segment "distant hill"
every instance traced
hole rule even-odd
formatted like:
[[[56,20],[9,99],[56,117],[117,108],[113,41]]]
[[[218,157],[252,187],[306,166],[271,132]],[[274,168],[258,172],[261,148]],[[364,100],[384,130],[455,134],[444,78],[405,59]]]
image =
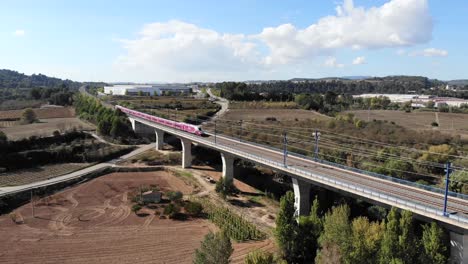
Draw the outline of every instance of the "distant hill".
[[[468,85],[468,79],[461,79],[457,80],[454,80],[448,81],[448,84],[451,85],[463,86]]]
[[[81,83],[68,80],[64,80],[57,78],[53,77],[49,77],[45,75],[41,74],[34,74],[29,76],[19,72],[5,69],[0,69],[0,89],[5,88],[36,88],[40,87],[49,88],[61,88],[78,89],[81,85]]]

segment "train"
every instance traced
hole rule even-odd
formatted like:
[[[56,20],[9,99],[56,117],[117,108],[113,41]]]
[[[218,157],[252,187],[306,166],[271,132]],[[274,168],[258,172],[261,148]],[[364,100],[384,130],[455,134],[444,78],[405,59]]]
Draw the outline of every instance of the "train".
[[[182,122],[179,122],[167,119],[162,118],[147,114],[137,111],[118,105],[114,107],[125,113],[153,122],[166,126],[174,128],[183,131],[200,136],[204,137],[208,136],[201,128],[201,127],[194,125]]]

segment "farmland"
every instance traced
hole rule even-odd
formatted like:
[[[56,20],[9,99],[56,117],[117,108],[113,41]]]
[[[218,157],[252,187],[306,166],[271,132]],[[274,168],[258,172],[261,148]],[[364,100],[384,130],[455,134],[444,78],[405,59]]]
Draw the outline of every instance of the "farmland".
[[[16,140],[33,136],[50,136],[55,131],[59,131],[63,132],[74,129],[81,130],[95,130],[94,126],[84,122],[77,118],[72,117],[70,118],[60,118],[42,119],[37,123],[30,124],[26,125],[14,125],[10,127],[0,128],[7,136],[10,140]]]
[[[459,113],[448,113],[426,112],[415,112],[407,113],[402,111],[380,110],[374,110],[370,111],[370,115],[368,115],[368,111],[361,110],[359,111],[348,111],[351,113],[355,114],[357,118],[364,120],[370,119],[371,120],[386,120],[390,122],[394,122],[397,124],[410,129],[421,130],[435,130],[455,135],[459,134],[468,139],[468,115]],[[438,122],[438,127],[434,127],[430,124],[433,122]]]
[[[198,247],[204,235],[210,231],[217,231],[217,227],[207,220],[199,218],[179,221],[159,217],[153,214],[135,214],[131,212],[130,194],[143,185],[156,185],[163,190],[178,190],[188,195],[194,190],[182,180],[165,171],[155,172],[123,173],[112,173],[58,193],[35,201],[35,218],[32,217],[31,204],[27,204],[14,211],[14,217],[24,224],[15,224],[9,215],[0,216],[0,235],[4,241],[0,244],[0,262],[5,263],[42,263],[46,262],[55,263],[71,262],[76,263],[130,263],[138,259],[138,263],[191,263],[194,251]],[[270,249],[274,246],[270,240],[265,241],[234,244],[233,263],[243,263],[243,257],[254,248]]]
[[[34,182],[45,180],[63,175],[80,169],[90,165],[87,163],[67,163],[65,164],[57,164],[41,166],[35,168],[31,168],[18,170],[11,172],[0,173],[0,187],[9,186],[15,186],[19,185],[28,184]]]
[[[73,117],[75,116],[75,112],[73,108],[69,107],[50,107],[48,108],[33,108],[34,113],[36,114],[37,118],[41,119],[58,118],[68,118]],[[23,110],[7,110],[5,111],[0,111],[0,120],[7,119],[20,119],[22,114]]]

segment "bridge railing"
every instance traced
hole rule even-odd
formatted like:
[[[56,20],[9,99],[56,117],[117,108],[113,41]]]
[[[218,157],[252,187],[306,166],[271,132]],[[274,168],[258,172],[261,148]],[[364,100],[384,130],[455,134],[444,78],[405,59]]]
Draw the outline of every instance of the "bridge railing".
[[[288,151],[288,155],[303,158],[308,160],[317,162],[331,166],[355,172],[382,179],[387,180],[394,182],[411,186],[417,188],[441,194],[445,194],[445,190],[432,186],[421,184],[414,182],[386,175],[364,170],[325,160],[323,159],[316,159],[312,157],[293,152]],[[281,152],[284,150],[268,145],[265,145],[254,142],[244,140],[240,142],[242,142],[254,145],[276,151]],[[450,191],[448,193],[449,196],[458,198],[468,200],[468,195]],[[223,137],[229,138],[233,140],[240,140],[237,138],[223,135]]]
[[[351,184],[324,176],[291,166],[285,166],[283,163],[279,162],[242,151],[223,144],[216,143],[213,141],[172,128],[154,124],[157,127],[161,127],[165,130],[188,139],[210,146],[253,161],[269,165],[274,168],[305,177],[309,179],[321,182],[325,182],[331,186],[340,187],[344,190],[359,192],[363,196],[387,201],[389,204],[400,205],[406,208],[410,208],[417,212],[429,214],[436,216],[445,216],[442,210],[413,201],[409,201],[390,195],[384,194]],[[464,216],[450,214],[445,217],[465,225],[468,224],[468,218]]]

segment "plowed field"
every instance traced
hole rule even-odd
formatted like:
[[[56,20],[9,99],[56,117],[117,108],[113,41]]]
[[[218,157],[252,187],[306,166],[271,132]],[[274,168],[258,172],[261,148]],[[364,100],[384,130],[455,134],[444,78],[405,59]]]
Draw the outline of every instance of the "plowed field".
[[[176,189],[186,194],[192,193],[192,187],[188,186],[180,179],[165,171],[156,172],[126,173],[112,173],[40,200],[35,202],[35,218],[32,217],[31,204],[27,204],[14,211],[18,219],[22,219],[25,224],[15,224],[8,215],[0,215],[0,263],[191,263],[195,249],[198,248],[205,234],[216,229],[209,221],[202,219],[194,219],[183,221],[163,219],[151,214],[138,216],[131,212],[130,194],[142,185],[156,184],[164,191]],[[235,251],[232,257],[234,263],[243,263],[243,257],[252,250],[259,247],[268,250],[273,248],[272,242],[268,241],[234,244]]]

